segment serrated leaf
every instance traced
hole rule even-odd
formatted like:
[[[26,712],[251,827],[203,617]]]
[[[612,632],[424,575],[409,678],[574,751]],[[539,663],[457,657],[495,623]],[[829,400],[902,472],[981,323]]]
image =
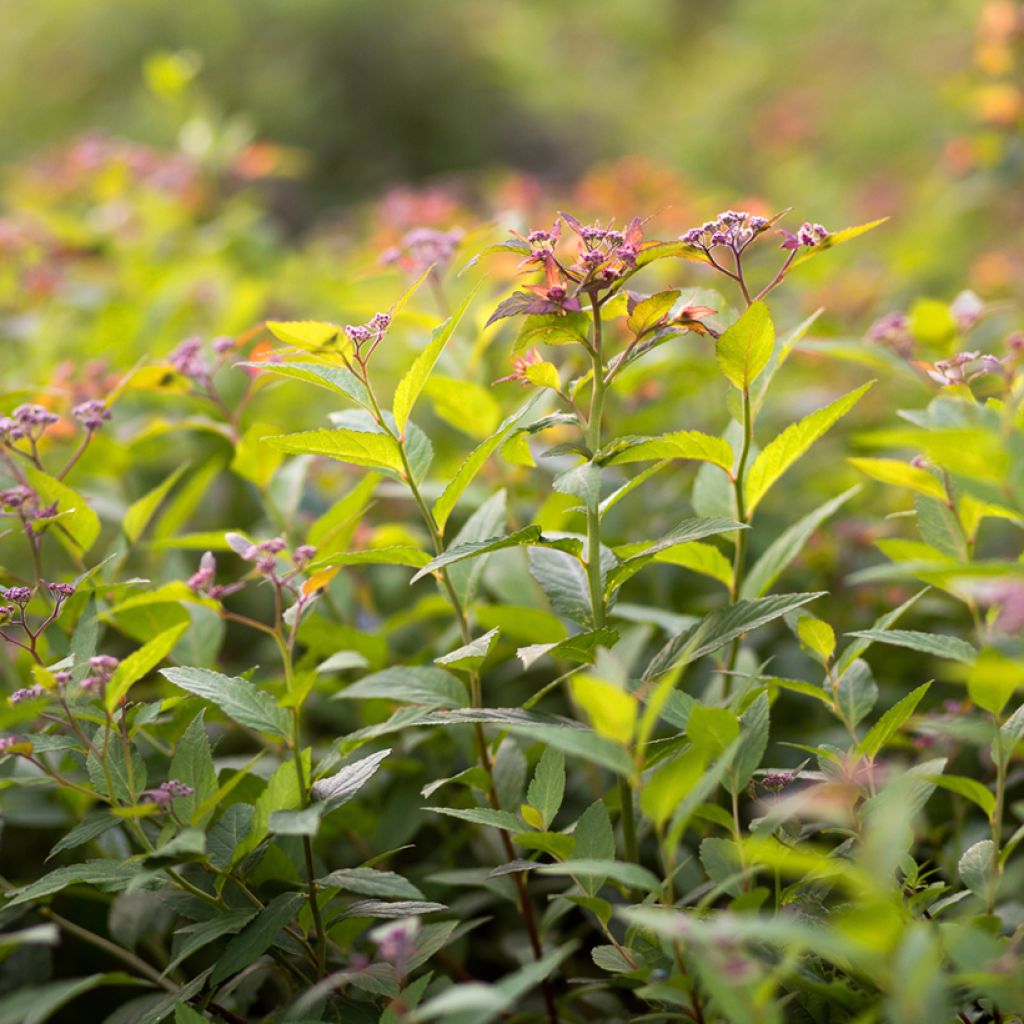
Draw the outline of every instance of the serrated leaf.
[[[183,937],[183,941],[177,947],[173,958],[164,970],[165,975],[171,972],[190,956],[215,940],[229,934],[235,934],[255,918],[258,911],[254,908],[241,908],[239,909],[227,909],[212,919],[178,929],[175,934]]]
[[[799,266],[823,252],[849,241],[887,222],[889,218],[885,217],[861,225],[855,226],[830,233],[827,237],[808,249],[793,261],[792,267]]]
[[[404,438],[410,414],[439,357],[476,293],[474,288],[454,313],[437,328],[433,331],[431,340],[426,347],[415,359],[396,387],[392,410],[399,436]]]
[[[281,739],[288,739],[290,735],[290,723],[288,713],[277,705],[271,696],[241,677],[229,677],[204,668],[171,668],[161,670],[161,674],[173,684],[214,704],[228,717],[242,725]]]
[[[564,795],[566,778],[564,753],[554,748],[546,748],[539,761],[527,791],[527,800],[530,806],[540,813],[543,830],[549,827],[561,806]]]
[[[758,598],[771,588],[784,570],[799,554],[810,537],[820,525],[861,489],[857,486],[826,502],[791,526],[772,542],[748,572],[740,589],[740,597],[746,599]]]
[[[285,892],[274,898],[245,929],[231,941],[217,961],[210,979],[211,986],[218,985],[239,971],[247,967],[273,945],[277,935],[292,919],[306,900],[302,893]]]
[[[492,537],[472,542],[454,545],[442,554],[433,559],[412,577],[411,583],[415,583],[420,579],[449,565],[505,548],[533,544],[541,538],[541,527],[532,525],[500,537]]]
[[[178,797],[175,804],[176,813],[185,821],[195,825],[202,825],[201,821],[193,819],[194,811],[217,790],[217,776],[212,757],[209,739],[205,730],[204,712],[200,711],[191,722],[176,744],[170,767],[170,777],[190,786],[194,791],[191,795]]]
[[[27,885],[10,889],[6,892],[7,900],[3,906],[10,907],[41,899],[59,892],[71,885],[82,884],[94,886],[105,892],[117,892],[126,888],[142,868],[138,863],[109,859],[94,859],[58,868]]]
[[[635,729],[638,711],[638,702],[634,696],[608,681],[586,674],[577,674],[570,679],[570,687],[573,698],[586,713],[596,733],[623,745],[629,745]]]
[[[941,500],[946,500],[945,491],[940,481],[925,469],[897,459],[879,458],[847,458],[849,463],[873,479],[892,485],[905,487],[918,493]]]
[[[581,663],[587,663],[592,661],[599,647],[611,647],[618,639],[618,633],[613,629],[604,629],[576,634],[558,642],[532,645],[519,648],[516,653],[524,669],[528,669],[542,657],[546,656]]]
[[[528,347],[544,344],[556,345],[577,344],[588,341],[591,325],[589,314],[578,312],[569,312],[564,314],[534,314],[526,317],[514,346],[514,351],[518,352]]]
[[[396,666],[367,676],[334,695],[334,699],[381,699],[439,707],[463,708],[468,703],[465,686],[459,679],[443,669],[429,666]]]
[[[958,871],[961,878],[970,891],[982,899],[987,899],[992,880],[995,846],[992,840],[986,839],[974,844],[965,851],[958,863]]]
[[[474,670],[479,668],[487,657],[499,633],[498,629],[494,628],[471,642],[441,657],[435,659],[435,663],[444,667],[465,670]]]
[[[423,895],[419,889],[401,875],[390,871],[384,871],[366,867],[336,870],[325,876],[316,880],[317,887],[325,889],[336,888],[348,893],[366,896],[413,900],[423,900]]]
[[[765,367],[772,355],[775,340],[774,327],[767,306],[762,302],[756,300],[718,339],[716,345],[716,357],[720,370],[733,385],[742,391],[749,391],[750,386]]]
[[[728,608],[717,610],[671,638],[649,664],[643,675],[645,681],[654,678],[676,665],[687,664],[719,649],[732,640],[749,631],[776,619],[824,595],[823,592],[780,595],[749,601],[740,601]]]
[[[979,781],[965,776],[938,774],[927,776],[927,780],[935,785],[964,797],[977,805],[990,820],[995,810],[996,799],[993,793]]]
[[[459,499],[490,456],[505,440],[520,423],[532,407],[536,400],[536,396],[503,421],[491,435],[473,450],[433,506],[432,512],[439,529],[443,531],[450,515]]]
[[[875,382],[871,381],[861,387],[788,427],[765,447],[756,458],[747,475],[745,483],[745,493],[748,515],[753,511],[770,488],[802,455],[844,415],[851,409]]]
[[[812,652],[821,663],[827,665],[835,651],[835,633],[832,627],[826,622],[808,614],[800,617],[797,623],[797,634],[803,645]]]
[[[565,615],[584,627],[592,626],[589,586],[586,570],[579,559],[563,551],[533,547],[529,551],[529,564],[530,574],[540,586],[556,614]]]
[[[351,799],[376,773],[384,759],[391,753],[391,749],[387,748],[347,765],[330,777],[316,780],[312,786],[312,794],[316,799],[327,802],[332,810]]]
[[[20,468],[31,487],[39,497],[41,507],[56,505],[59,518],[54,522],[59,535],[68,537],[76,548],[83,553],[89,550],[100,534],[101,526],[98,515],[88,504],[83,496],[64,483],[30,464],[21,464]],[[45,523],[45,519],[38,522]]]
[[[104,696],[104,704],[108,711],[116,709],[133,684],[141,679],[169,655],[174,646],[190,626],[191,622],[184,622],[160,633],[140,648],[122,660],[117,666],[111,678],[107,684]]]
[[[925,683],[909,693],[885,713],[882,717],[871,729],[857,747],[858,753],[871,757],[875,756],[913,714],[921,700],[930,688],[931,683]]]
[[[668,290],[653,295],[639,301],[627,318],[627,329],[635,335],[639,335],[648,331],[658,325],[672,309],[680,294],[680,290]]]
[[[384,433],[346,429],[321,429],[265,438],[265,443],[278,450],[290,453],[323,456],[354,464],[391,470],[400,474],[403,470],[403,464],[398,446],[392,437]]]
[[[973,664],[977,656],[977,652],[971,644],[954,636],[906,630],[872,629],[852,632],[845,635],[869,640],[874,643],[880,643],[903,647],[942,658],[954,660],[966,664]]]
[[[683,459],[707,462],[716,465],[731,474],[735,458],[732,448],[727,440],[694,430],[681,430],[673,433],[630,441],[627,446],[617,451],[606,460],[605,464],[612,465],[664,459]]]
[[[344,353],[352,346],[341,327],[335,323],[312,321],[266,321],[266,328],[278,339],[296,348],[316,353],[335,352]]]
[[[262,362],[240,364],[246,367],[315,385],[337,394],[343,395],[365,408],[370,408],[369,396],[365,386],[351,371],[345,368],[324,363]]]
[[[627,887],[652,892],[660,891],[661,883],[653,873],[637,864],[620,862],[610,859],[586,859],[579,858],[568,860],[562,863],[541,865],[537,870],[539,874],[588,878],[610,879]]]
[[[868,715],[877,703],[878,689],[870,669],[866,662],[860,659],[855,659],[842,674],[834,685],[833,689],[835,700],[844,718],[849,725],[854,727]]]
[[[507,811],[484,808],[471,808],[467,809],[432,807],[426,808],[426,810],[456,818],[476,824],[483,825],[517,833],[522,831],[523,824],[518,817]]]

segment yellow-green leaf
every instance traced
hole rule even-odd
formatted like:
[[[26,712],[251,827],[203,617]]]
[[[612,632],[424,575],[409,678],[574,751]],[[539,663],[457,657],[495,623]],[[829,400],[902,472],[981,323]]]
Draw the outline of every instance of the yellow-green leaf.
[[[788,427],[765,447],[755,460],[746,477],[745,494],[748,514],[752,512],[773,484],[823,435],[844,415],[849,411],[875,382],[870,381],[861,387]]]
[[[399,447],[392,437],[384,433],[343,429],[322,429],[265,438],[265,443],[278,450],[296,454],[306,454],[330,457],[353,464],[377,467],[402,472],[403,466]]]
[[[828,623],[812,615],[808,614],[801,617],[797,624],[797,632],[800,639],[805,646],[818,657],[823,664],[827,664],[834,652],[836,643],[834,630]]]
[[[723,553],[715,546],[697,541],[693,541],[661,552],[655,556],[654,560],[682,567],[714,579],[729,587],[732,583],[732,565]]]
[[[794,260],[792,266],[796,267],[824,251],[845,243],[885,223],[889,218],[885,217],[864,224],[847,228],[831,233],[824,239]]]
[[[597,734],[625,745],[631,741],[637,719],[637,703],[636,698],[612,683],[590,675],[583,674],[572,678],[571,687],[573,697],[586,713]]]
[[[775,337],[773,324],[766,305],[762,302],[754,302],[733,325],[720,336],[716,344],[716,356],[719,367],[728,380],[738,389],[746,391],[768,363],[773,352]]]
[[[555,390],[560,390],[561,383],[557,368],[551,363],[546,361],[530,364],[525,374],[527,378],[533,384]]]
[[[644,439],[617,452],[607,460],[607,465],[666,459],[687,459],[712,463],[731,473],[734,457],[730,443],[724,439],[693,430],[686,430]]]
[[[29,484],[38,495],[42,506],[56,504],[60,518],[55,521],[59,535],[70,538],[74,546],[84,552],[88,551],[99,535],[101,527],[99,517],[80,494],[62,482],[29,464],[24,464],[21,468]]]
[[[407,423],[413,407],[443,350],[475,294],[475,288],[466,298],[458,309],[433,332],[430,343],[416,358],[397,386],[393,403],[393,414],[399,435],[404,437]]]
[[[946,494],[939,480],[926,470],[897,459],[877,458],[848,458],[848,462],[870,477],[881,482],[898,486],[903,486],[915,492],[942,500],[946,500]]]
[[[160,633],[142,647],[126,657],[119,663],[106,687],[105,696],[105,705],[108,711],[114,710],[133,684],[142,678],[164,660],[189,626],[190,622],[182,622]]]
[[[126,510],[122,524],[124,532],[129,541],[134,543],[141,535],[164,499],[188,468],[187,463],[178,467],[161,483],[135,502]]]

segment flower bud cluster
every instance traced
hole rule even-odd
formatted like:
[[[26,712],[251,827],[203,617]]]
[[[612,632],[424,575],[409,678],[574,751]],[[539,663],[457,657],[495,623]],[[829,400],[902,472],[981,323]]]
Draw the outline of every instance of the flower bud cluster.
[[[702,249],[706,252],[715,247],[724,246],[739,254],[759,235],[769,228],[770,224],[769,219],[742,211],[727,210],[713,220],[691,229],[680,236],[680,240]]]
[[[90,674],[81,681],[80,686],[81,690],[89,694],[95,694],[102,697],[108,684],[120,662],[118,658],[108,655],[97,655],[89,659]]]
[[[463,233],[459,228],[446,231],[428,227],[417,227],[407,232],[398,244],[382,254],[381,261],[388,265],[395,265],[411,273],[419,274],[431,267],[442,269],[451,262],[463,238]]]
[[[175,799],[194,795],[195,791],[193,787],[178,780],[169,780],[156,787],[142,792],[142,802],[154,804],[169,811]]]

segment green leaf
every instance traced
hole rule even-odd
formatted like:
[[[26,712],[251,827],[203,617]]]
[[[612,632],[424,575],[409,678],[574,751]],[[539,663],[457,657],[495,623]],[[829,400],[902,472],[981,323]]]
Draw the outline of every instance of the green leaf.
[[[543,752],[527,791],[527,800],[530,806],[536,809],[540,814],[544,829],[548,828],[561,806],[564,796],[566,778],[564,753],[556,749],[548,747]]]
[[[611,682],[586,674],[577,674],[570,679],[570,687],[573,699],[584,710],[596,733],[625,746],[630,743],[635,729],[638,711],[638,701],[633,695]]]
[[[871,712],[878,700],[878,689],[869,666],[862,659],[855,659],[840,677],[834,688],[835,700],[845,720],[853,728]]]
[[[809,248],[793,261],[792,268],[798,266],[815,257],[821,253],[851,240],[887,222],[889,218],[885,217],[861,225],[855,226],[830,233],[826,238]]]
[[[58,868],[27,885],[8,890],[5,907],[12,907],[24,903],[39,900],[61,891],[71,885],[80,884],[90,885],[107,892],[116,892],[125,889],[142,868],[136,863],[110,859],[94,859]]]
[[[449,565],[505,548],[533,544],[541,538],[541,527],[532,525],[501,537],[492,537],[476,541],[454,545],[442,554],[433,559],[412,577],[411,584]]]
[[[861,656],[873,643],[870,639],[859,638],[844,649],[835,666],[836,673],[841,676],[853,662]],[[887,629],[891,626],[925,594],[928,588],[924,588],[895,609],[879,617],[872,625],[872,630]]]
[[[745,481],[745,492],[748,514],[752,513],[772,485],[823,435],[844,415],[849,411],[875,382],[871,381],[827,406],[790,425],[761,451],[750,468]]]
[[[202,820],[193,820],[193,815],[198,807],[217,790],[217,777],[204,720],[204,710],[195,717],[177,742],[170,766],[170,777],[190,786],[194,791],[192,795],[177,798],[174,809],[181,819],[194,825],[203,825]]]
[[[517,833],[523,831],[523,824],[518,817],[508,811],[479,808],[462,809],[454,808],[428,807],[427,810],[474,823]]]
[[[507,505],[507,495],[504,489],[499,489],[472,513],[454,538],[451,547],[473,544],[501,535],[506,529],[508,512]],[[446,569],[449,579],[460,601],[467,606],[472,602],[482,574],[488,562],[488,555],[455,564]]]
[[[687,664],[715,651],[739,636],[786,614],[822,596],[823,592],[777,595],[750,601],[740,601],[730,607],[717,610],[671,638],[656,655],[643,674],[644,681],[652,679],[676,665]]]
[[[573,835],[575,842],[574,855],[580,859],[591,860],[613,860],[615,856],[615,838],[607,809],[601,800],[597,800],[586,809],[577,822]],[[581,876],[579,881],[590,896],[595,896],[603,883],[603,878],[591,876]]]
[[[627,329],[635,335],[639,335],[648,331],[658,325],[672,309],[680,294],[680,290],[671,290],[658,293],[644,299],[637,303],[627,318]]]
[[[969,890],[981,899],[987,899],[993,881],[992,876],[995,846],[992,840],[988,839],[976,843],[966,850],[959,860],[958,869],[961,878]]]
[[[610,879],[627,887],[652,892],[660,891],[661,883],[653,873],[637,864],[620,862],[613,859],[579,859],[568,860],[558,864],[544,864],[537,869],[539,874],[588,878]]]
[[[605,464],[612,465],[664,459],[686,459],[706,462],[717,465],[731,475],[735,457],[729,442],[724,439],[693,430],[684,430],[658,436],[633,440],[605,460]]]
[[[767,306],[762,302],[758,301],[751,304],[741,317],[718,338],[716,345],[716,357],[720,370],[733,385],[742,391],[748,391],[750,386],[767,364],[773,352],[775,339],[774,328]]]
[[[706,766],[706,755],[704,750],[692,746],[680,755],[658,766],[645,781],[640,794],[640,808],[660,829],[671,817],[677,808],[698,782]]]
[[[845,635],[869,640],[875,643],[883,643],[902,647],[967,664],[973,664],[977,656],[977,652],[971,644],[954,636],[905,630],[870,629],[846,634]]]
[[[609,769],[619,775],[628,776],[633,775],[633,764],[626,751],[618,744],[587,729],[569,726],[537,724],[526,725],[510,724],[504,727],[510,732],[535,742],[539,742],[556,748],[567,754],[580,757],[585,760]]]
[[[436,664],[451,668],[469,671],[477,669],[483,664],[499,634],[499,630],[495,627],[472,642],[434,660]]]
[[[750,705],[740,718],[740,741],[729,774],[729,789],[738,795],[747,785],[760,764],[768,745],[770,725],[770,708],[767,694],[763,691]]]
[[[142,647],[128,656],[119,663],[106,687],[104,702],[108,711],[115,710],[132,685],[146,675],[168,656],[176,643],[190,626],[191,622],[184,622],[160,633]]]
[[[346,429],[322,429],[265,438],[266,443],[279,450],[291,453],[324,456],[353,464],[386,469],[399,473],[403,473],[403,464],[399,448],[394,439],[385,433]]]
[[[921,700],[927,692],[931,684],[925,683],[909,693],[885,713],[871,729],[857,747],[857,752],[873,758],[913,714]]]
[[[591,663],[599,647],[610,647],[618,640],[618,632],[608,628],[576,634],[558,642],[539,644],[518,648],[517,656],[526,670],[542,657],[549,656],[554,659],[568,660],[579,663]]]
[[[927,470],[897,459],[877,458],[847,458],[849,463],[870,477],[884,483],[904,487],[923,495],[945,501],[946,495],[941,482]]]
[[[56,843],[47,856],[47,861],[64,850],[76,848],[90,842],[119,824],[118,819],[110,814],[106,809],[92,811],[80,822],[71,829]]]
[[[391,545],[377,548],[370,548],[359,551],[339,552],[328,555],[312,564],[311,568],[316,569],[339,566],[358,565],[399,565],[415,568],[421,568],[429,562],[430,556],[418,548],[407,545]]]
[[[812,652],[822,664],[827,665],[835,651],[835,633],[830,624],[809,614],[801,616],[797,623],[797,633],[802,644]]]
[[[926,776],[927,780],[935,785],[962,796],[976,804],[990,820],[994,813],[996,801],[994,794],[979,781],[964,776],[936,774]]]
[[[740,733],[740,723],[738,718],[730,709],[695,704],[690,711],[686,732],[694,748],[702,752],[707,760],[719,757],[736,740]]]
[[[969,696],[976,705],[996,716],[1001,715],[1006,704],[1015,691],[1024,685],[1024,661],[1008,657],[996,648],[984,648],[978,656],[968,675],[967,686]]]
[[[325,889],[339,889],[345,892],[365,896],[411,900],[420,900],[424,898],[422,892],[404,877],[394,872],[378,870],[366,867],[336,870],[325,876],[316,880],[317,887]]]
[[[216,986],[248,966],[272,946],[279,932],[291,921],[305,901],[303,893],[285,892],[274,898],[245,929],[231,941],[217,961],[210,979],[210,986]]]
[[[384,759],[391,753],[391,749],[387,748],[347,765],[334,775],[316,780],[311,787],[312,796],[329,804],[331,811],[353,798],[369,781],[376,773]]]
[[[740,597],[746,599],[758,598],[770,589],[788,565],[799,555],[807,541],[819,526],[861,489],[858,485],[826,502],[791,526],[773,541],[749,571],[740,589]]]
[[[266,321],[266,327],[275,337],[289,345],[307,351],[317,353],[344,353],[352,346],[340,326],[329,322],[305,321]]]
[[[434,504],[432,512],[439,529],[443,531],[449,517],[459,499],[490,456],[504,441],[520,423],[530,410],[536,401],[536,395],[503,421],[494,432],[475,449],[462,464],[454,477]]]
[[[968,557],[967,541],[957,515],[945,502],[918,495],[915,499],[915,507],[917,514],[917,526],[922,540],[943,554],[962,561],[967,561]]]
[[[534,314],[526,316],[514,346],[514,351],[518,352],[528,347],[540,344],[561,345],[588,342],[591,325],[590,315],[582,312],[569,312],[564,314]]]
[[[7,993],[0,1001],[0,1024],[43,1024],[65,1005],[79,996],[104,985],[119,986],[129,986],[143,984],[137,978],[122,972],[101,973],[79,978],[61,980],[39,985],[25,985]],[[79,1019],[83,1019],[80,1013],[75,1013]]]
[[[161,674],[173,684],[214,704],[228,717],[242,725],[281,739],[288,739],[290,735],[290,720],[287,712],[278,706],[270,695],[260,690],[250,682],[239,677],[229,677],[204,668],[171,668],[161,670]]]
[[[41,507],[56,505],[60,517],[56,522],[59,535],[68,537],[76,548],[83,553],[87,552],[99,536],[101,525],[98,515],[88,504],[83,496],[62,482],[29,464],[20,464],[21,470],[31,487],[39,497]]]
[[[409,416],[441,353],[454,332],[460,320],[474,297],[476,289],[474,288],[451,317],[444,321],[432,334],[431,340],[426,347],[416,358],[398,384],[395,392],[392,410],[399,436],[404,438]]]
[[[413,704],[452,708],[465,707],[468,702],[465,685],[457,678],[443,669],[429,666],[396,666],[367,676],[334,695],[334,699],[382,699]]]
[[[601,476],[599,467],[591,462],[585,462],[557,476],[552,482],[553,489],[558,492],[579,498],[583,503],[584,507],[589,510],[596,510],[600,500]]]
[[[589,585],[586,570],[578,558],[559,550],[532,547],[529,554],[529,567],[531,575],[541,588],[556,614],[564,615],[588,629],[592,624]]]
[[[128,540],[134,543],[142,534],[164,499],[189,467],[186,462],[177,468],[161,483],[128,507],[122,521],[122,527]]]
[[[727,588],[731,588],[733,576],[733,565],[717,547],[699,542],[689,542],[661,552],[655,556],[654,561],[659,563],[677,566],[704,575],[721,583]]]
[[[282,363],[266,361],[251,363],[242,363],[246,367],[315,385],[346,397],[367,409],[371,407],[368,393],[364,385],[350,370],[329,364],[313,363]]]
[[[183,937],[182,943],[176,945],[175,955],[164,970],[165,975],[169,973],[190,956],[210,943],[228,934],[236,934],[256,916],[257,910],[252,908],[226,909],[212,919],[178,929],[175,934]]]

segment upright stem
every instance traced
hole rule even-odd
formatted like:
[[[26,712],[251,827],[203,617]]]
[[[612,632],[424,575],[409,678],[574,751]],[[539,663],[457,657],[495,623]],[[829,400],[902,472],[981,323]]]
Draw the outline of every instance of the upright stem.
[[[1004,750],[1000,719],[998,715],[993,715],[995,730],[994,748],[996,771],[995,804],[992,814],[991,827],[993,847],[990,871],[991,876],[987,896],[987,912],[992,915],[1000,871],[1000,850],[1002,838],[1006,780],[1006,755]]]
[[[590,409],[586,430],[586,442],[593,458],[600,449],[602,441],[601,432],[606,385],[603,352],[603,327],[600,302],[595,292],[590,293],[593,320],[591,356],[592,360],[592,385]],[[601,522],[599,499],[587,504],[587,572],[594,630],[603,628],[606,621],[606,608],[601,560]],[[620,777],[618,785],[619,791],[624,859],[635,864],[638,860],[638,852],[632,788],[628,779]],[[592,463],[595,473],[600,474],[600,470],[596,463]]]
[[[402,437],[396,435],[387,424],[368,378],[364,375],[363,382],[366,387],[376,422],[394,441],[399,451],[405,482],[418,508],[424,523],[430,534],[435,553],[440,556],[445,550],[443,535],[415,479]],[[543,952],[536,917],[523,872],[515,872],[512,876],[516,889],[520,909],[535,959],[542,960]],[[482,724],[476,721],[473,725],[479,763],[488,778],[488,799],[493,809],[501,810],[489,749]],[[467,613],[446,569],[442,568],[437,575],[452,607],[463,643],[467,645],[473,640]],[[550,982],[546,979],[540,983],[550,1024],[557,1024],[558,1017]],[[470,670],[471,706],[478,708],[482,706],[482,689],[479,674],[476,670]],[[506,831],[498,830],[504,853],[509,862],[516,860],[516,852]]]
[[[305,834],[302,839],[309,904],[317,941],[317,971],[319,977],[324,977],[327,965],[327,937],[319,907],[311,838]],[[293,706],[291,710],[292,726],[291,746],[300,798],[300,809],[306,809],[309,804],[309,789],[302,757],[301,734],[301,706]],[[279,620],[273,634],[279,650],[285,674],[287,693],[292,694],[294,687],[294,672],[291,646],[282,634]],[[279,596],[279,591],[275,586],[275,593]]]
[[[733,482],[737,521],[745,525],[748,521],[745,493],[745,482],[746,468],[753,437],[751,404],[748,386],[743,388],[742,395],[742,419],[743,437],[740,455]],[[734,554],[733,571],[732,602],[739,600],[741,588],[744,580],[745,572],[747,529],[738,530]],[[732,643],[726,664],[726,670],[723,685],[727,696],[731,686],[731,674],[737,661],[740,644],[739,637]]]

